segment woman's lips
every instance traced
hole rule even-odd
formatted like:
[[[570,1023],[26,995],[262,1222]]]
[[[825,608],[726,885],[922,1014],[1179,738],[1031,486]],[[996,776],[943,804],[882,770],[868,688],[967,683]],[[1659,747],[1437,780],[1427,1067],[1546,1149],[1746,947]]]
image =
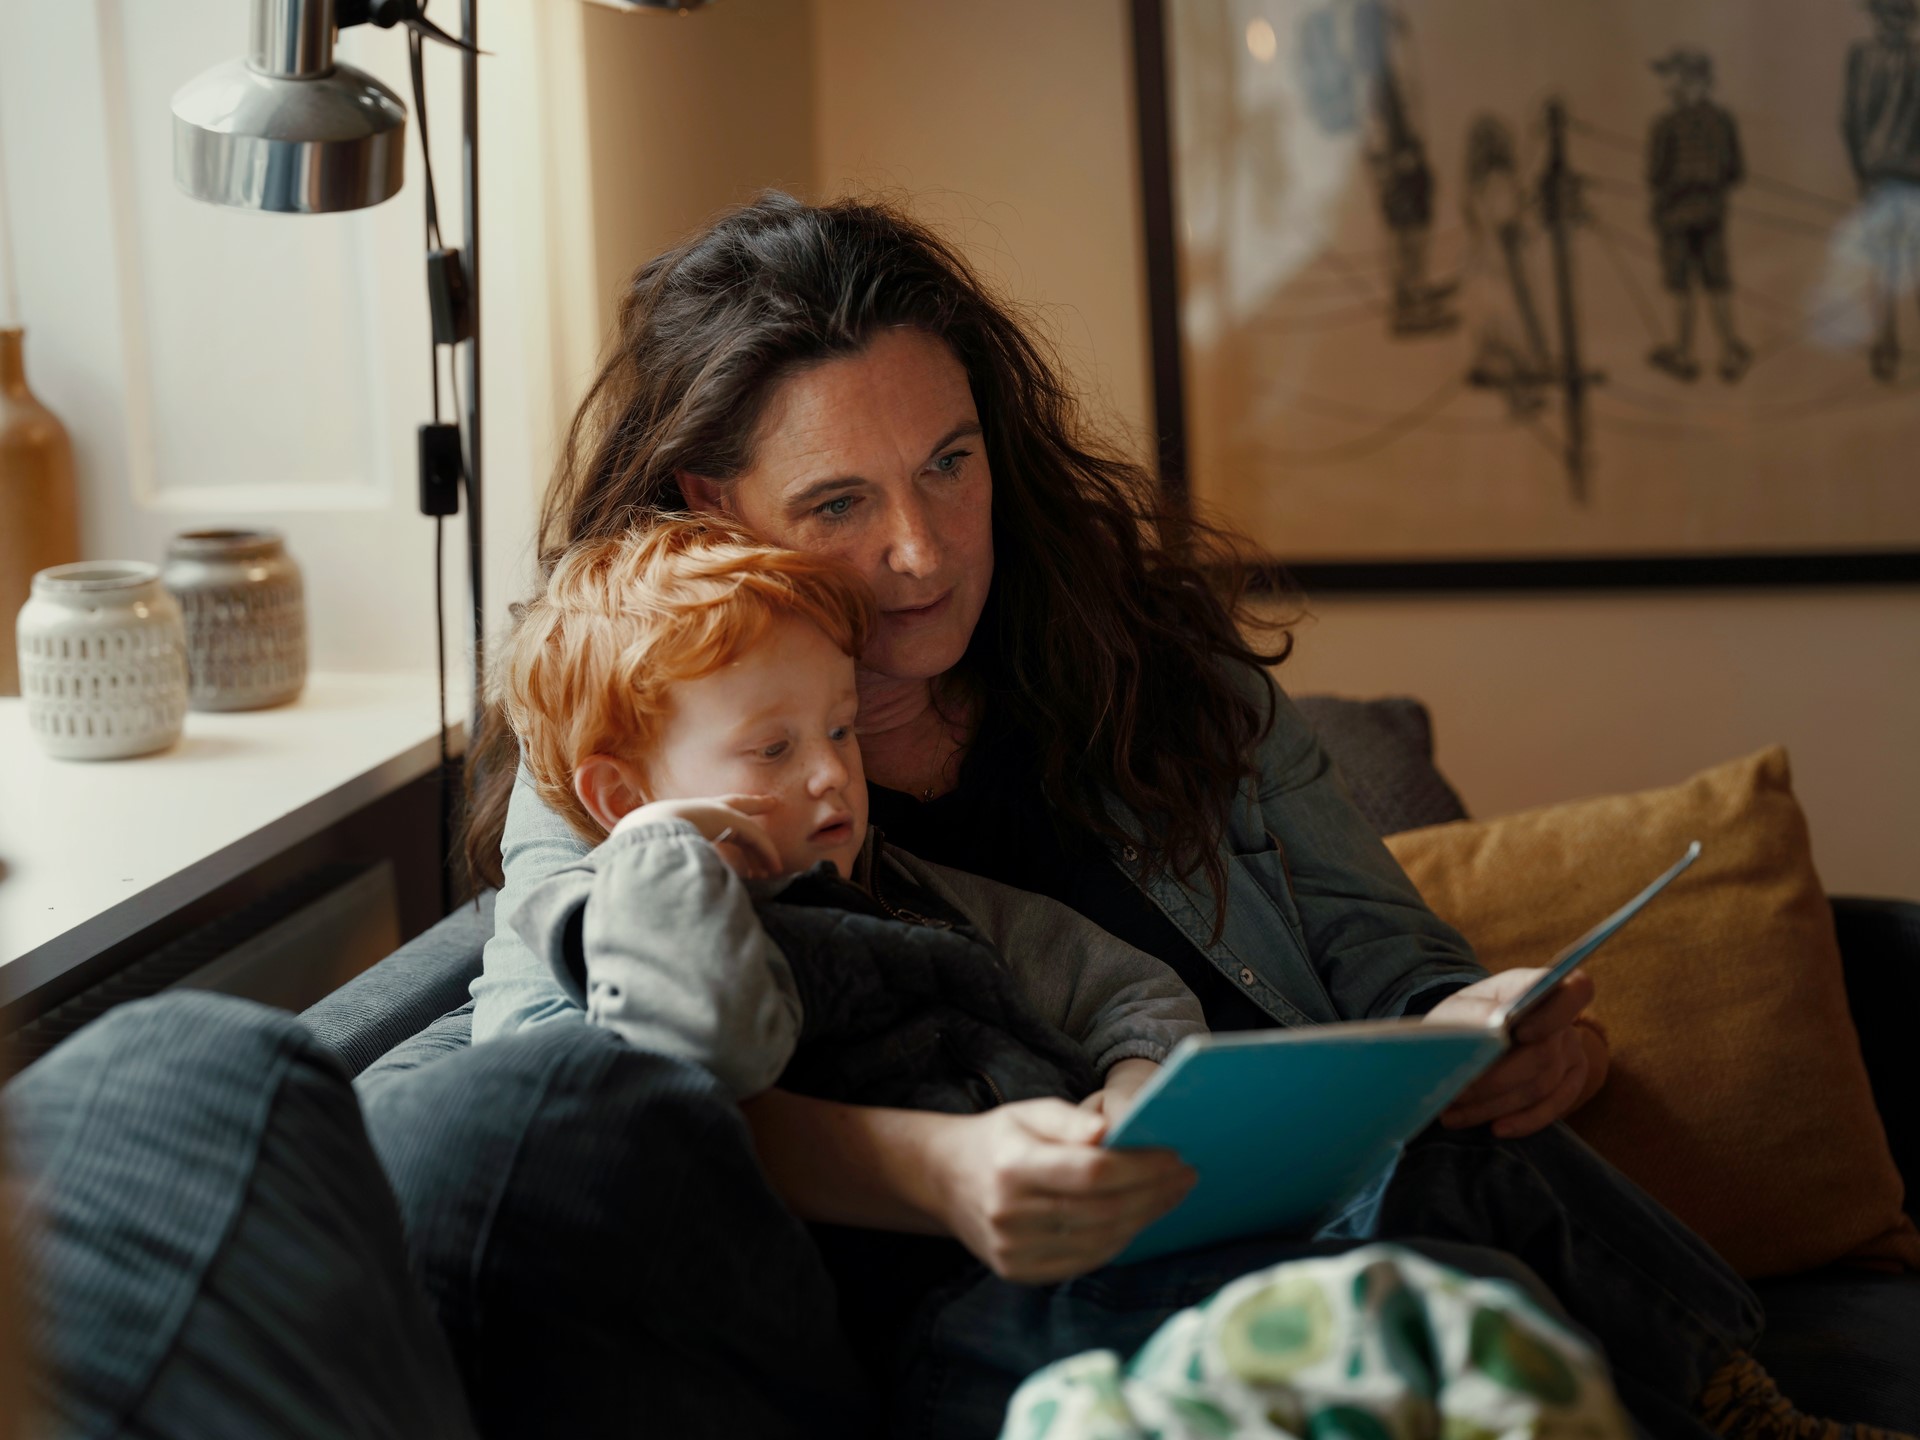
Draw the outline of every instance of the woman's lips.
[[[889,609],[882,611],[883,618],[892,623],[910,626],[922,624],[940,618],[951,603],[953,592],[950,590],[924,606]]]

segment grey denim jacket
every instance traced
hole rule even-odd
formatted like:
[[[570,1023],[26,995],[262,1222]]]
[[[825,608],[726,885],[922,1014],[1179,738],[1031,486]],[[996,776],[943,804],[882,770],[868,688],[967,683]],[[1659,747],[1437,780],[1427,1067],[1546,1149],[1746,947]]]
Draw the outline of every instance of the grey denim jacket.
[[[1114,848],[1113,860],[1227,978],[1281,1026],[1398,1017],[1484,974],[1464,936],[1435,916],[1352,802],[1307,721],[1275,686],[1276,720],[1256,752],[1256,776],[1244,784],[1229,817],[1220,852],[1227,876],[1225,923],[1217,939],[1213,934],[1216,903],[1204,874],[1146,876],[1140,827],[1116,804],[1116,813],[1137,839]],[[578,1012],[548,968],[519,937],[512,918],[542,880],[579,861],[591,848],[539,796],[523,773],[512,792],[502,845],[505,884],[496,901],[496,933],[486,946],[483,973],[473,983],[475,1042]],[[1263,672],[1245,671],[1250,688],[1271,684]]]
[[[774,1085],[810,1026],[790,956],[782,953],[756,914],[756,905],[777,905],[796,877],[743,882],[690,822],[666,819],[624,829],[535,887],[511,916],[515,930],[592,1022],[614,1030],[639,1048],[686,1059],[707,1069],[742,1100]],[[1169,967],[1115,938],[1061,903],[921,860],[870,835],[857,874],[882,867],[972,925],[974,953],[989,966],[996,962],[976,941],[992,945],[1022,1006],[1072,1056],[1076,1042],[1097,1076],[1127,1057],[1162,1061],[1182,1038],[1207,1032],[1199,1003]],[[922,931],[897,923],[904,944]],[[575,957],[584,963],[584,985],[574,974]]]

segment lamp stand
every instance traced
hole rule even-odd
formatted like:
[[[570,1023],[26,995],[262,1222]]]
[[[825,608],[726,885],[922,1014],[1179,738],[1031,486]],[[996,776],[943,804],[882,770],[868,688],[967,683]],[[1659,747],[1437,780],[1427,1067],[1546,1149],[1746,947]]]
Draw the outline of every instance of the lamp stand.
[[[471,607],[473,685],[468,740],[477,737],[484,706],[484,651],[482,459],[481,399],[481,260],[479,234],[479,84],[476,0],[461,0],[462,146],[463,225],[471,327],[461,362],[466,377],[460,401],[466,447],[465,484],[467,509],[466,521]]]

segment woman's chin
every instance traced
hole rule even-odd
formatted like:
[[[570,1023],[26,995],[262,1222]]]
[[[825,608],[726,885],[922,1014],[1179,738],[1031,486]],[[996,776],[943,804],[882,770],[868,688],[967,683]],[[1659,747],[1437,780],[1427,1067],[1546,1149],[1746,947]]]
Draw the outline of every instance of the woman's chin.
[[[861,670],[893,680],[908,681],[931,680],[951,670],[965,654],[968,636],[924,635],[888,636],[884,620],[878,633],[861,656]]]

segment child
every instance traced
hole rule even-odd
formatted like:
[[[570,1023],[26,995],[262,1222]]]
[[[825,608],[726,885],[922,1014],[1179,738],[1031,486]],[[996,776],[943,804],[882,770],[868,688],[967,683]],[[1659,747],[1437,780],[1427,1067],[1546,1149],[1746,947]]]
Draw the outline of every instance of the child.
[[[1732,309],[1732,273],[1726,239],[1728,193],[1745,179],[1737,122],[1729,110],[1712,101],[1712,60],[1702,51],[1678,46],[1651,65],[1667,82],[1672,106],[1652,123],[1647,142],[1647,182],[1653,194],[1652,223],[1658,234],[1664,285],[1674,298],[1677,327],[1675,342],[1654,348],[1648,363],[1682,380],[1693,381],[1700,371],[1693,352],[1694,318],[1692,292],[1696,279],[1721,342],[1720,376],[1729,383],[1738,381],[1752,362],[1752,352],[1736,332]]]
[[[590,1016],[639,1047],[699,1062],[743,1100],[773,1085],[850,1103],[962,1112],[1051,1095],[1118,1113],[1182,1036],[1205,1032],[1199,1004],[1170,970],[1054,901],[914,859],[871,832],[856,726],[855,659],[874,622],[873,600],[856,574],[827,557],[770,549],[722,520],[670,518],[612,540],[583,543],[561,559],[543,596],[525,611],[498,664],[494,684],[540,794],[598,848],[533,891],[513,923]]]

